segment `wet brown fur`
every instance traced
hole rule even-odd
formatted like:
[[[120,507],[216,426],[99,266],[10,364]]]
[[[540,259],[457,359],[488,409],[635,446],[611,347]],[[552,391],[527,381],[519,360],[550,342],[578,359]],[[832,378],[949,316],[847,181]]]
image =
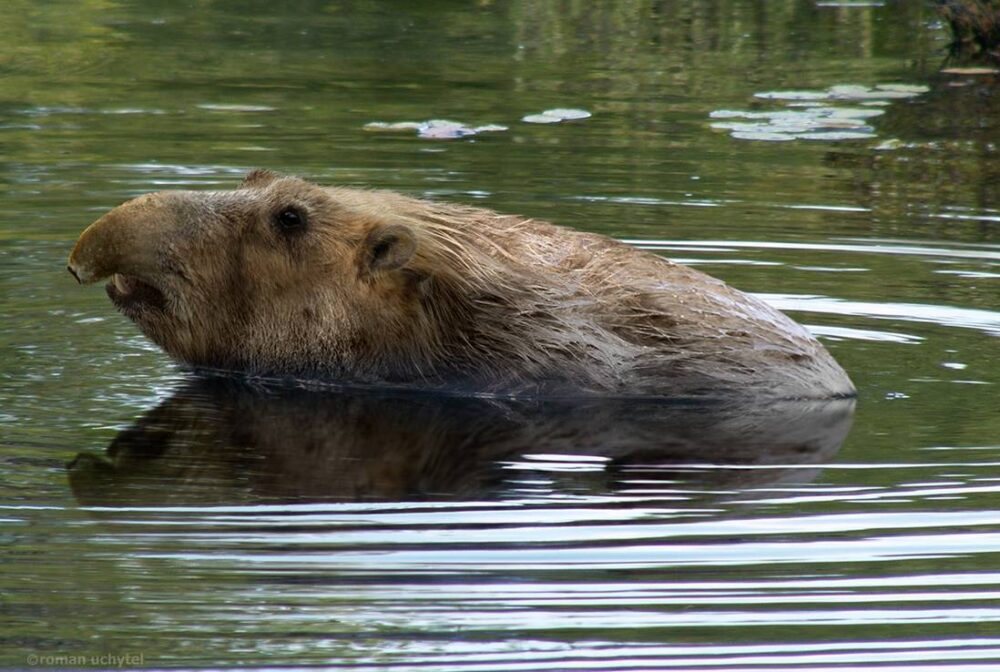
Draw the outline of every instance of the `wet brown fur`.
[[[299,179],[254,170],[237,190],[226,192],[159,192],[121,205],[82,234],[69,264],[84,282],[117,273],[143,280],[164,293],[166,310],[139,308],[129,316],[173,357],[190,364],[268,374],[508,393],[634,395],[728,395],[790,397],[826,397],[852,394],[851,382],[825,349],[801,327],[771,307],[707,275],[608,238],[476,208],[414,199],[392,192],[320,187]],[[276,214],[291,206],[306,217],[306,228],[289,234],[275,225]]]

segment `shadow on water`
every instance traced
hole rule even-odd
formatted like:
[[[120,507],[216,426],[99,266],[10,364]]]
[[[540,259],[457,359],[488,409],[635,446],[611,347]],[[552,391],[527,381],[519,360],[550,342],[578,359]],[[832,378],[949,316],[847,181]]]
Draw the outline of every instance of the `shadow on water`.
[[[76,498],[86,505],[340,501],[459,500],[523,496],[523,480],[542,472],[561,493],[605,494],[622,490],[639,478],[647,488],[679,481],[739,487],[788,480],[811,480],[818,465],[836,453],[850,429],[855,401],[790,402],[765,406],[687,405],[635,400],[507,401],[398,393],[327,393],[253,388],[230,381],[197,379],[119,433],[103,455],[83,451],[69,465],[69,479]]]

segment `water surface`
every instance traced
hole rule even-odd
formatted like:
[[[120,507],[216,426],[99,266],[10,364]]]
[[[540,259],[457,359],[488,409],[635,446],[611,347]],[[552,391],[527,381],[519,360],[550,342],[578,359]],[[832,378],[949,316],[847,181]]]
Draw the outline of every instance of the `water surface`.
[[[0,353],[0,665],[99,668],[86,657],[140,655],[144,666],[320,665],[424,670],[651,669],[995,669],[1000,663],[1000,357],[1000,128],[996,78],[944,74],[946,36],[924,3],[699,2],[297,3],[11,2],[0,8]],[[78,288],[63,268],[73,240],[88,222],[129,197],[154,189],[229,189],[251,167],[269,167],[328,183],[374,186],[514,212],[621,238],[697,267],[769,300],[819,334],[859,387],[858,401],[754,409],[513,402],[334,392],[308,393],[193,380],[116,314],[101,290]],[[919,95],[882,101],[863,139],[746,140],[714,127],[712,112],[775,110],[759,93],[893,85],[925,87]],[[437,120],[508,129],[448,140],[364,130],[366,124]],[[528,124],[522,118],[558,108],[588,110],[590,118]]]

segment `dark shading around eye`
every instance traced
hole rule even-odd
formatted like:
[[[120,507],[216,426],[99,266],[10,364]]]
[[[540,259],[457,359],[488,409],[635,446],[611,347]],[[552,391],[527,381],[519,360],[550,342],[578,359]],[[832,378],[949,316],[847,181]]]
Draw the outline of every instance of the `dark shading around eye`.
[[[304,231],[306,227],[306,218],[304,213],[296,207],[287,207],[280,210],[275,216],[275,224],[281,232],[290,234]]]

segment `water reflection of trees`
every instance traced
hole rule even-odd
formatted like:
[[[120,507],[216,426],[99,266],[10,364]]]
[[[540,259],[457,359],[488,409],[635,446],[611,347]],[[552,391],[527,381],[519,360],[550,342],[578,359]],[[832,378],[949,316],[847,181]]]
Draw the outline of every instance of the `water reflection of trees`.
[[[813,0],[673,2],[651,0],[483,2],[457,11],[451,3],[429,2],[388,5],[370,0],[339,2],[308,0],[290,3],[201,1],[180,4],[161,1],[111,7],[100,1],[38,3],[10,0],[0,30],[0,59],[12,65],[7,85],[15,87],[21,74],[47,74],[35,89],[19,89],[17,97],[56,96],[63,104],[102,93],[87,85],[94,74],[124,82],[159,83],[176,75],[197,88],[208,72],[214,85],[239,87],[249,79],[283,89],[278,73],[313,74],[322,92],[361,78],[370,82],[407,80],[422,87],[505,80],[519,90],[553,86],[622,96],[655,84],[658,93],[683,83],[687,95],[731,89],[742,95],[748,82],[760,79],[773,83],[778,75],[802,85],[815,75],[826,75],[841,59],[924,58],[943,31],[927,30],[934,13],[922,3],[896,3],[884,8],[820,8]],[[351,92],[363,99],[379,95],[378,86]]]
[[[1000,78],[996,76],[962,76],[943,72],[930,77],[931,90],[918,98],[893,104],[878,121],[879,131],[886,140],[874,148],[832,151],[827,154],[826,164],[841,169],[850,176],[851,186],[859,204],[871,209],[873,233],[892,236],[917,236],[968,242],[995,242],[1000,235],[996,220],[1000,205],[1000,104]],[[899,228],[905,221],[907,229]]]

